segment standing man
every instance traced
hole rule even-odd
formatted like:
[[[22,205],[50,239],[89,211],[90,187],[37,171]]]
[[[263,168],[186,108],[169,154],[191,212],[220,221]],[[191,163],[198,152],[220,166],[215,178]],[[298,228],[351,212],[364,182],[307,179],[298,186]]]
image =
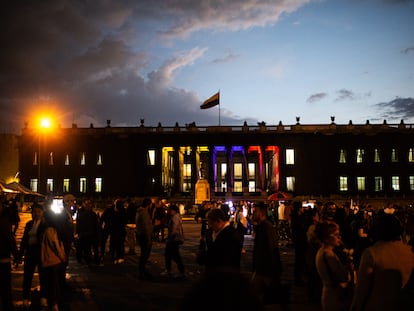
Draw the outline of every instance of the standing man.
[[[241,246],[239,236],[235,228],[231,226],[224,213],[220,208],[212,208],[207,214],[208,228],[206,235],[206,244],[207,248],[205,262],[207,274],[214,273],[240,273]]]
[[[138,266],[139,278],[148,280],[152,279],[152,275],[146,270],[146,265],[150,256],[152,248],[153,226],[150,213],[150,209],[152,202],[150,198],[145,198],[142,203],[142,206],[137,210],[136,221],[136,231],[137,241],[141,249],[140,257]]]
[[[266,299],[265,294],[273,289],[277,289],[280,285],[281,267],[280,253],[279,253],[277,232],[276,229],[267,218],[267,207],[264,203],[255,205],[253,217],[255,232],[252,263],[253,272],[252,279],[253,284],[262,299]]]

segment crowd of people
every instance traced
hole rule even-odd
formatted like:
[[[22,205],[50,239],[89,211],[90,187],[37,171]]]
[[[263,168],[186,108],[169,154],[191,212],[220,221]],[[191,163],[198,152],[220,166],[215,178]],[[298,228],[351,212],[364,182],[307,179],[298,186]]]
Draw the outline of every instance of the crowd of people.
[[[224,282],[235,281],[234,286],[243,286],[239,291],[245,291],[251,306],[258,310],[268,303],[287,304],[289,295],[288,288],[283,286],[281,279],[283,264],[280,254],[280,247],[293,247],[295,255],[293,274],[296,286],[307,286],[308,302],[318,304],[323,311],[336,310],[392,310],[396,306],[403,311],[411,302],[408,294],[402,298],[405,288],[413,288],[414,250],[414,214],[412,209],[402,209],[389,203],[383,209],[375,210],[368,204],[360,206],[338,206],[333,202],[306,205],[298,201],[288,201],[269,204],[241,201],[232,206],[220,201],[207,201],[199,206],[194,218],[200,225],[200,239],[197,261],[200,267],[204,267],[204,274],[195,288],[213,286],[218,279]],[[111,205],[101,211],[94,210],[91,198],[85,198],[77,202],[73,196],[68,195],[63,198],[63,208],[60,213],[53,212],[47,201],[43,204],[32,204],[32,220],[26,222],[20,248],[16,244],[13,225],[6,204],[1,204],[0,268],[3,310],[13,310],[10,284],[11,280],[10,265],[24,262],[24,274],[22,288],[24,306],[29,310],[31,299],[31,285],[35,271],[39,271],[41,305],[52,310],[58,310],[63,296],[69,255],[73,252],[78,263],[84,265],[102,265],[109,261],[114,264],[124,264],[126,250],[135,255],[135,245],[139,245],[138,278],[149,281],[154,277],[147,269],[153,245],[156,241],[165,243],[165,270],[161,273],[162,277],[186,278],[186,269],[179,250],[186,245],[179,205],[161,200],[145,198],[140,202],[133,199],[115,199]],[[247,281],[241,273],[241,258],[245,252],[244,237],[248,234],[253,236],[251,276]],[[173,261],[177,265],[178,275],[171,274]],[[187,310],[192,298],[183,302],[182,310]]]

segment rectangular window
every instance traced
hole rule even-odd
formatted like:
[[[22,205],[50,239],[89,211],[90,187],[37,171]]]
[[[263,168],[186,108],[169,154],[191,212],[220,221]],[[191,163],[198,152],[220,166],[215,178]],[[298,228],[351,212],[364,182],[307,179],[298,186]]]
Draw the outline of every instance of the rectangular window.
[[[248,169],[249,179],[255,179],[255,163],[248,163]]]
[[[381,161],[380,153],[379,149],[374,149],[374,163],[380,163]]]
[[[295,177],[293,176],[290,176],[286,177],[286,186],[288,191],[294,191],[295,189]]]
[[[227,175],[227,163],[221,163],[221,178],[225,179]]]
[[[295,163],[295,154],[294,149],[286,149],[286,164],[289,165],[294,165]]]
[[[346,151],[347,150],[341,149],[340,148],[339,159],[339,163],[345,163],[347,162]]]
[[[414,162],[414,148],[409,148],[408,155],[408,162]]]
[[[83,152],[81,154],[80,164],[81,166],[85,166],[86,164],[86,154],[87,153]]]
[[[412,176],[409,176],[409,187],[410,191],[414,191],[414,176],[410,175]]]
[[[87,181],[85,177],[81,177],[80,179],[79,190],[82,193],[86,193],[87,187],[86,187],[87,185]]]
[[[348,191],[348,177],[346,176],[340,176],[339,179],[339,190],[342,191]]]
[[[359,191],[363,191],[367,190],[365,188],[365,177],[363,176],[358,176],[357,179],[357,190]]]
[[[256,192],[256,182],[254,180],[251,180],[248,182],[248,186],[249,192]]]
[[[154,149],[150,149],[149,151],[148,149],[147,156],[147,165],[154,166],[155,164],[155,151]]]
[[[359,163],[363,163],[364,159],[364,155],[365,153],[364,149],[357,149],[356,152],[356,162]]]
[[[191,178],[191,164],[183,164],[183,177],[186,178]]]
[[[234,178],[237,179],[242,179],[243,177],[242,167],[242,163],[234,163]]]
[[[234,192],[243,192],[243,186],[242,181],[235,181],[234,184]]]
[[[49,178],[47,180],[47,191],[49,192],[53,192],[54,184],[53,179]]]
[[[374,189],[376,192],[383,191],[383,178],[380,176],[375,176],[374,179]]]
[[[30,179],[30,187],[31,191],[37,192],[39,191],[38,184],[38,179],[36,178],[34,179]]]
[[[391,162],[398,162],[398,154],[397,149],[393,148],[391,151]]]
[[[392,189],[394,191],[399,191],[400,189],[400,185],[399,176],[393,176],[391,177]]]
[[[98,192],[102,192],[102,178],[98,178],[100,177],[96,178],[95,179],[95,192],[100,193]]]
[[[70,180],[69,178],[65,178],[64,180],[63,178],[63,192],[70,192],[69,183],[70,185]]]
[[[70,165],[69,154],[66,154],[65,157],[64,165],[67,166],[69,166]]]
[[[191,191],[191,181],[192,167],[190,163],[184,163],[183,166],[183,191],[187,192]]]

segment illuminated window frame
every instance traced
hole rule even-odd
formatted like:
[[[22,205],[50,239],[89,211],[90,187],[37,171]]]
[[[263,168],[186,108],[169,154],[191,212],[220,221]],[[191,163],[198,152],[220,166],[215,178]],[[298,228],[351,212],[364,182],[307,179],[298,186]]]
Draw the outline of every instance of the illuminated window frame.
[[[374,179],[374,191],[377,192],[383,191],[383,177],[381,176],[375,176]]]
[[[343,192],[348,191],[348,177],[346,176],[339,176],[339,191]]]
[[[393,175],[395,176],[391,176],[391,186],[393,191],[400,191],[400,178],[401,177]]]
[[[363,176],[357,176],[356,178],[357,186],[357,190],[360,191],[365,191],[366,189],[366,178]]]
[[[286,160],[285,158],[285,163],[288,165],[294,165],[295,163],[295,150],[291,148],[289,148],[285,150]]]
[[[63,192],[70,192],[70,179],[68,178],[64,178],[63,181]]]
[[[95,192],[98,193],[102,192],[103,179],[101,177],[97,177],[96,179],[95,177]]]
[[[79,192],[82,193],[86,193],[87,189],[87,181],[86,177],[81,177],[79,180]]]

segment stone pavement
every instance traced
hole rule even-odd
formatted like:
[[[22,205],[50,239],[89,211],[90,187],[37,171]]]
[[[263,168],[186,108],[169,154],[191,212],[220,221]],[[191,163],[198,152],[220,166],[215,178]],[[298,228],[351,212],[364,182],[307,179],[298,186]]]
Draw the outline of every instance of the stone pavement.
[[[200,226],[192,218],[184,221],[186,240],[181,250],[187,276],[185,280],[163,277],[159,273],[164,270],[164,243],[158,242],[154,243],[152,254],[150,259],[151,263],[148,268],[155,277],[150,281],[139,279],[137,273],[139,247],[133,250],[134,254],[129,255],[129,250],[126,245],[126,253],[125,262],[121,264],[113,264],[106,255],[104,266],[88,266],[78,264],[72,255],[68,266],[67,285],[61,310],[68,311],[128,310],[163,311],[175,310],[182,300],[202,274],[202,268],[196,263],[195,256],[197,250]],[[295,286],[293,282],[293,267],[294,253],[292,248],[281,247],[281,257],[283,265],[282,283],[290,285],[290,302],[287,306],[275,305],[266,305],[266,310],[308,310],[317,311],[321,309],[317,306],[307,302],[306,287]],[[21,286],[23,277],[22,266],[18,266],[13,272],[13,292],[17,310],[22,310]],[[246,254],[242,254],[242,272],[249,276],[253,243],[251,236],[246,235],[245,242]],[[38,277],[36,276],[33,282],[33,304],[31,310],[41,310],[38,304],[38,297],[36,289],[38,288]],[[175,264],[173,262],[173,273],[177,273]]]

